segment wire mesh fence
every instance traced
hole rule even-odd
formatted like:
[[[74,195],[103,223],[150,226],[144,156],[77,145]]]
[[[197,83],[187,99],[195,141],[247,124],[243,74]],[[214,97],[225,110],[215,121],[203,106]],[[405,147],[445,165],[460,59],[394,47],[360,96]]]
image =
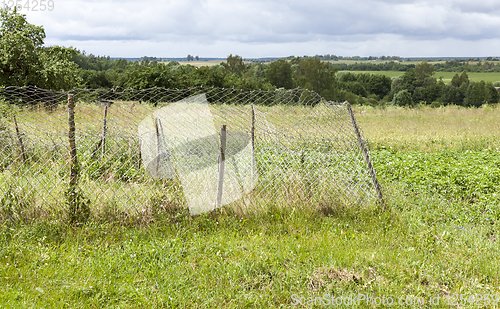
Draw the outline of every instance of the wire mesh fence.
[[[112,210],[128,215],[188,208],[193,215],[228,204],[244,210],[276,203],[283,205],[298,203],[317,205],[340,202],[358,204],[370,203],[381,197],[374,172],[369,161],[368,150],[348,103],[326,102],[315,93],[302,89],[266,91],[247,91],[236,89],[208,88],[174,89],[154,88],[141,90],[127,89],[74,89],[68,92],[51,91],[32,87],[9,87],[0,89],[0,188],[0,210],[3,217],[14,218],[23,216],[23,211],[64,211],[76,197],[84,199],[94,213]],[[70,143],[73,130],[74,143]]]

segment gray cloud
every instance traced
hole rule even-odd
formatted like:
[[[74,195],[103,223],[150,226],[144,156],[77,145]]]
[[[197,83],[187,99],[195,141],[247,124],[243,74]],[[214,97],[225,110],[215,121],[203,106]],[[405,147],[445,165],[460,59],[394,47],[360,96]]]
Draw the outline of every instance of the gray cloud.
[[[495,55],[498,46],[497,41],[500,36],[500,2],[492,0],[473,2],[462,0],[422,1],[369,0],[355,1],[323,0],[246,0],[168,0],[124,1],[118,2],[110,0],[94,1],[81,0],[65,2],[55,1],[55,7],[53,12],[27,12],[30,23],[43,25],[46,30],[48,43],[74,46],[98,54],[110,54],[114,56],[139,56],[144,54],[159,56],[184,56],[188,53],[197,53],[201,56],[218,56],[223,57],[239,48],[250,53],[240,53],[245,56],[277,56],[324,53],[351,55],[387,54],[409,56],[408,52],[420,50],[423,54],[414,56],[448,56],[457,52],[448,49],[455,45],[469,56]],[[124,55],[117,55],[114,50],[119,46]],[[402,44],[414,47],[406,50]],[[454,42],[451,46],[442,42]]]

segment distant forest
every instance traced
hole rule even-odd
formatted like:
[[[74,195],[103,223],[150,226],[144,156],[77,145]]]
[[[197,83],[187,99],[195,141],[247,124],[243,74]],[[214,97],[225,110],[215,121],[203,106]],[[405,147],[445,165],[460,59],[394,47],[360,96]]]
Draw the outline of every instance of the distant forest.
[[[328,100],[341,101],[347,100],[353,104],[366,104],[375,105],[391,103],[404,106],[412,106],[419,104],[438,106],[452,104],[466,106],[480,106],[486,103],[498,103],[500,96],[492,83],[469,81],[467,72],[500,72],[500,62],[498,58],[484,59],[470,58],[428,62],[402,59],[398,56],[354,58],[318,55],[314,57],[290,57],[274,60],[248,62],[238,55],[231,55],[224,61],[217,65],[197,67],[185,62],[172,61],[164,62],[152,57],[143,57],[136,61],[88,55],[78,51],[71,59],[78,67],[79,85],[88,88],[128,88],[141,89],[153,87],[181,88],[194,87],[211,87],[238,88],[248,90],[262,89],[269,90],[280,88],[289,89],[299,87],[313,90]],[[450,84],[445,84],[432,76],[439,71],[457,72]],[[356,73],[356,71],[398,71],[405,72],[400,77],[392,78],[378,74]],[[354,63],[336,62],[342,60],[354,60]]]

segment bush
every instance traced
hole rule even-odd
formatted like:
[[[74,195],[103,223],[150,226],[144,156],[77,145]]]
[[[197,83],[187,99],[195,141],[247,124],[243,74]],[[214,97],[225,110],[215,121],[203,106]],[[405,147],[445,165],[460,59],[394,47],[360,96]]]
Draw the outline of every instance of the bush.
[[[401,90],[394,96],[393,100],[393,104],[399,106],[406,106],[410,107],[414,106],[414,102],[412,98],[412,96],[408,90]]]

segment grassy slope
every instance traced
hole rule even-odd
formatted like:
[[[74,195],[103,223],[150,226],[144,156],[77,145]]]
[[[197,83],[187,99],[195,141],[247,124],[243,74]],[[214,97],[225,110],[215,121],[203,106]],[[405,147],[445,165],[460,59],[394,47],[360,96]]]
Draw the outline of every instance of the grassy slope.
[[[292,295],[320,297],[327,292],[345,296],[360,293],[376,297],[420,296],[425,297],[458,294],[489,293],[500,294],[498,228],[498,222],[481,223],[481,218],[465,221],[456,213],[467,214],[469,205],[459,201],[451,202],[423,192],[416,192],[381,178],[389,208],[385,212],[373,206],[361,209],[346,206],[328,205],[324,209],[294,208],[269,205],[268,210],[240,215],[227,212],[190,218],[185,216],[165,216],[148,225],[127,226],[126,222],[108,223],[91,223],[84,227],[71,228],[60,222],[38,222],[25,225],[12,224],[0,226],[0,307],[199,307],[289,307],[292,302]],[[373,147],[379,151],[392,147],[397,150],[422,152],[477,150],[498,145],[498,109],[487,108],[470,110],[453,108],[413,110],[390,108],[384,110],[356,107],[357,119]],[[384,163],[376,150],[373,154],[377,167]]]

